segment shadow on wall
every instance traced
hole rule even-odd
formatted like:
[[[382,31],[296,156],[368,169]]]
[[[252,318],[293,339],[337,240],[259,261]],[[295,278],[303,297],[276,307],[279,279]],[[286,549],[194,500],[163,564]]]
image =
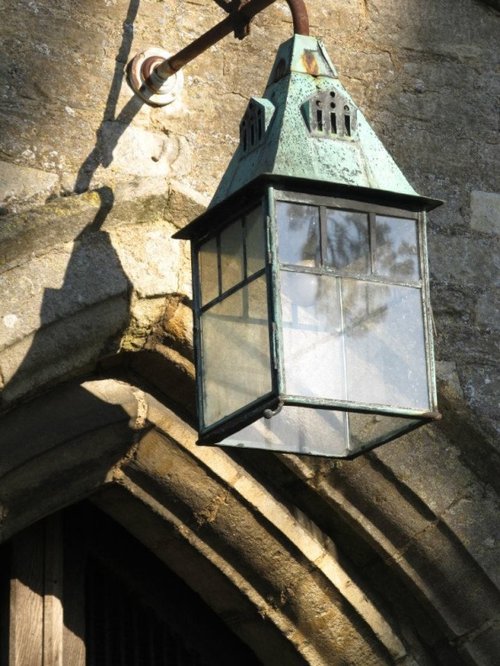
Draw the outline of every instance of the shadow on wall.
[[[101,229],[114,205],[114,192],[109,186],[103,186],[95,190],[99,197],[99,208],[93,219],[75,238],[72,253],[67,263],[61,289],[45,288],[40,311],[40,327],[21,363],[4,388],[3,401],[9,401],[56,377],[65,376],[73,370],[71,362],[77,371],[103,353],[123,331],[128,322],[131,288],[131,284],[112,245],[109,234]],[[134,24],[141,0],[130,0],[126,17],[123,22],[122,40],[115,59],[115,68],[102,119],[96,134],[96,144],[79,169],[74,188],[75,194],[89,191],[95,172],[100,166],[107,167],[113,162],[113,151],[118,141],[144,103],[136,96],[132,97],[117,115],[117,104],[124,76],[123,63],[129,60]],[[103,138],[103,127],[111,121],[115,127],[112,140],[109,135]],[[115,301],[110,308],[110,298]]]

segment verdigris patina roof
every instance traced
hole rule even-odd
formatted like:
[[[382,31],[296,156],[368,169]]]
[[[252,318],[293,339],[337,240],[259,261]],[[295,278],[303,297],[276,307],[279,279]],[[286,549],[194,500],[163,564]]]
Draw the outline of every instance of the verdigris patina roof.
[[[296,35],[280,46],[263,98],[252,98],[242,121],[240,143],[211,203],[212,207],[262,174],[290,176],[350,186],[376,189],[413,196],[418,196],[338,79],[336,72],[323,44],[314,37]]]

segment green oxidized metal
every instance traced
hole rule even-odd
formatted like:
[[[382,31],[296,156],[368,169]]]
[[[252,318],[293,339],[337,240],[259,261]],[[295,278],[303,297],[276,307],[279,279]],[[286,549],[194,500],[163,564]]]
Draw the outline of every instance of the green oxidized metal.
[[[338,79],[335,69],[322,43],[314,37],[296,35],[280,47],[263,98],[255,100],[266,106],[267,129],[264,141],[252,151],[246,153],[240,144],[216,192],[211,205],[218,203],[262,173],[315,180],[349,186],[376,189],[413,196],[418,196],[387,151]],[[354,136],[335,139],[311,135],[307,125],[306,111],[304,107],[309,99],[321,91],[335,91],[340,99],[345,99],[357,117],[357,127]]]

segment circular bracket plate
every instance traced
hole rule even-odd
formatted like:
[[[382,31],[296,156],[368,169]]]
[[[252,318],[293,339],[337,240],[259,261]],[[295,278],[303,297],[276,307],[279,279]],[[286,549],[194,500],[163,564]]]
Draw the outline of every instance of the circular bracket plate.
[[[175,101],[182,88],[183,82],[183,76],[182,72],[173,73],[169,78],[162,82],[158,88],[151,87],[144,75],[143,66],[146,60],[153,58],[158,60],[158,64],[162,61],[168,59],[171,54],[160,48],[152,47],[136,55],[127,65],[127,76],[128,82],[133,91],[139,96],[148,104],[152,106],[165,106]]]

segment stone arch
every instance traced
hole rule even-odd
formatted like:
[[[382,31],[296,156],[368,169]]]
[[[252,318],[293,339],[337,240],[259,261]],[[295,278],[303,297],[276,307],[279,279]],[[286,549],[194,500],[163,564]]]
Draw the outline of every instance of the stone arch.
[[[87,496],[131,532],[189,584],[218,612],[267,664],[286,657],[286,664],[354,663],[355,655],[362,653],[365,664],[402,658],[406,649],[376,606],[366,599],[362,590],[351,580],[337,560],[326,536],[314,531],[304,518],[298,518],[268,490],[221,450],[196,448],[192,429],[146,392],[123,382],[104,380],[63,386],[11,414],[5,421],[6,447],[13,442],[26,442],[2,466],[3,539],[7,538],[38,519]]]
[[[395,475],[390,462],[372,454],[359,462],[335,468],[285,455],[252,458],[239,452],[227,453],[218,448],[196,447],[194,431],[176,414],[138,386],[114,379],[65,384],[12,412],[3,419],[3,453],[1,470],[2,540],[56,510],[87,497],[126,528],[199,594],[268,665],[286,657],[284,663],[333,664],[428,663],[431,654],[440,662],[452,658],[457,665],[469,657],[486,664],[495,627],[490,611],[498,602],[496,590],[477,557],[429,507],[423,505],[414,489]],[[467,578],[469,593],[464,597],[460,584]],[[262,474],[256,471],[261,464],[270,467]]]

